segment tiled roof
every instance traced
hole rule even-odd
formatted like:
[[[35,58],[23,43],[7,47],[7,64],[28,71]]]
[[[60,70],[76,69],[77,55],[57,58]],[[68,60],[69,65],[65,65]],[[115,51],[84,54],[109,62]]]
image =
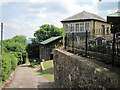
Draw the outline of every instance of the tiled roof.
[[[92,20],[90,19],[98,20],[106,22],[106,20],[99,16],[89,12],[84,11],[82,12],[81,12],[72,16],[65,19],[60,22],[70,21],[81,20]]]
[[[50,43],[58,39],[62,38],[62,36],[58,36],[56,37],[52,37],[48,39],[41,42],[39,43],[44,45]]]

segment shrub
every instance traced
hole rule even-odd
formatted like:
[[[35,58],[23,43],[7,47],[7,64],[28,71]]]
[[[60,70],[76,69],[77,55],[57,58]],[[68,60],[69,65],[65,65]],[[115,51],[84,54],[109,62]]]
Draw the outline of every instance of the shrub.
[[[9,54],[4,54],[2,58],[2,81],[5,81],[9,76],[11,72],[11,60]]]
[[[8,78],[12,71],[16,69],[18,61],[14,54],[6,53],[7,54],[3,54],[2,59],[2,81],[5,81],[7,78],[8,80]]]
[[[11,69],[14,70],[16,69],[18,62],[17,58],[12,54],[10,55],[11,59],[10,57],[11,61]]]

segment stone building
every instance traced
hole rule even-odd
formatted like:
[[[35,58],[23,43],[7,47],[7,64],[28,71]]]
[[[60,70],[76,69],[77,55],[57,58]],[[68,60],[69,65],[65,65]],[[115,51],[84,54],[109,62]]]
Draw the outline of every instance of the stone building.
[[[50,60],[53,59],[53,55],[52,51],[55,47],[60,45],[61,43],[62,36],[58,36],[56,37],[52,37],[48,39],[41,42],[39,46],[39,52],[40,60],[44,59],[46,62],[46,60]]]
[[[92,35],[96,36],[96,37],[100,36],[104,37],[102,36],[110,35],[111,33],[110,27],[112,26],[106,21],[106,20],[99,16],[92,13],[91,13],[84,11],[82,12],[81,12],[77,14],[67,18],[61,21],[63,24],[64,32],[63,30],[64,35],[63,40],[66,40],[65,39],[65,37],[67,33],[73,33],[74,31],[74,34],[77,38],[77,35],[81,36],[86,33],[87,30],[89,34]],[[66,41],[64,41],[62,41],[64,42]]]

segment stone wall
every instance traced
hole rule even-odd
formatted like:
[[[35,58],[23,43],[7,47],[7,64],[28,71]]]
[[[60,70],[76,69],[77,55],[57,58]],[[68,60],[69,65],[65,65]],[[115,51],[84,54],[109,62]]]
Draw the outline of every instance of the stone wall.
[[[54,52],[54,73],[55,83],[57,87],[62,88],[116,88],[120,87],[120,77],[119,70],[120,68],[114,67],[114,68],[110,65],[106,65],[99,61],[83,57],[75,55],[66,51],[58,49],[57,48]]]

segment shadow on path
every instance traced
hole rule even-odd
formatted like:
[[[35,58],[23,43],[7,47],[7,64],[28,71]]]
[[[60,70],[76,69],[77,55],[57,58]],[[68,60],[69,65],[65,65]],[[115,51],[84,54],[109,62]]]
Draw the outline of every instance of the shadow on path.
[[[42,71],[41,74],[38,75],[47,74],[54,74],[54,68],[52,67],[53,68],[49,68],[47,69]],[[39,72],[41,70],[36,71]]]
[[[37,84],[37,88],[55,88],[55,86],[54,82],[43,82],[41,83],[40,81],[38,86]]]

